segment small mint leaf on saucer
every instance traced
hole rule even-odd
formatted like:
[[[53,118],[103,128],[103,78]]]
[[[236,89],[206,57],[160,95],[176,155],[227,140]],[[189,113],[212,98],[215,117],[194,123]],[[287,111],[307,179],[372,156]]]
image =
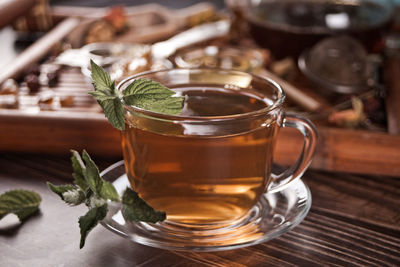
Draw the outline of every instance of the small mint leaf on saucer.
[[[79,220],[79,224],[81,236],[80,243],[80,248],[83,248],[86,239],[88,234],[99,222],[100,221],[105,218],[108,210],[108,208],[107,204],[104,204],[104,205],[91,208],[85,215],[80,217]]]
[[[166,219],[166,213],[161,211],[157,211],[146,203],[143,199],[140,198],[136,192],[129,188],[127,188],[124,193],[122,199],[122,213],[125,220],[132,222],[137,222],[139,221],[155,223]]]
[[[4,193],[0,195],[0,220],[6,215],[12,213],[18,216],[19,220],[22,221],[29,217],[37,211],[41,202],[41,196],[35,192],[26,190],[19,189],[17,190],[12,190]]]

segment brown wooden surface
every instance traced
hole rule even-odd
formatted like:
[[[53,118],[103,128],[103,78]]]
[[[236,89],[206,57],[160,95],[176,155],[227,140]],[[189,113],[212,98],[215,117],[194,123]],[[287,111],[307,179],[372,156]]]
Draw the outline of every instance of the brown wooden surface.
[[[46,180],[56,184],[71,182],[71,169],[69,157],[2,153],[0,157],[0,193],[17,188],[31,189],[40,193],[43,199],[39,213],[21,225],[5,226],[5,222],[10,222],[9,217],[0,222],[0,266],[115,266],[280,266],[400,266],[400,179],[377,176],[367,176],[311,171],[306,172],[303,179],[311,188],[313,203],[309,214],[299,226],[281,237],[259,245],[230,251],[210,253],[181,252],[161,250],[136,244],[122,238],[99,226],[91,232],[83,249],[79,250],[79,238],[78,217],[86,212],[86,207],[68,207],[54,194],[47,189],[45,184]],[[101,170],[121,158],[105,158],[94,157]]]
[[[346,172],[364,174],[381,174],[393,176],[400,176],[400,136],[390,135],[382,133],[354,130],[347,130],[323,127],[318,127],[319,138],[315,156],[312,163],[311,167],[315,169]],[[298,133],[293,130],[282,129],[278,141],[276,153],[276,160],[279,164],[288,165],[295,161],[300,152],[301,146],[303,139]]]

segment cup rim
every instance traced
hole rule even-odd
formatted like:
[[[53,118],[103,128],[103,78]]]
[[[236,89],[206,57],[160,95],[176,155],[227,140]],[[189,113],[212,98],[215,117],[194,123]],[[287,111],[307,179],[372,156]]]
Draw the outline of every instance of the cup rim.
[[[129,76],[118,83],[116,88],[119,93],[121,88],[126,83],[137,78],[141,78],[143,76],[157,73],[175,71],[210,71],[227,72],[245,74],[265,81],[270,84],[273,89],[277,92],[278,97],[272,104],[267,106],[264,108],[249,112],[229,115],[207,116],[200,116],[170,115],[156,112],[137,107],[124,104],[123,105],[126,110],[133,112],[138,112],[151,117],[165,120],[188,121],[222,121],[249,118],[267,114],[281,107],[287,97],[282,87],[277,82],[270,78],[252,73],[237,70],[220,68],[167,68],[169,69],[153,70],[142,72]]]

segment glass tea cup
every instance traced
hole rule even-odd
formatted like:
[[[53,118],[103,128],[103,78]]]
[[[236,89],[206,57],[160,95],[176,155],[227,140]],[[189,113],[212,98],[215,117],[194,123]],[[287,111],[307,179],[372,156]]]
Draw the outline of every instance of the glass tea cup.
[[[124,105],[126,128],[122,133],[122,147],[126,172],[131,185],[154,209],[166,211],[168,225],[174,225],[175,229],[188,229],[192,232],[203,233],[237,225],[246,218],[251,210],[265,193],[277,192],[283,189],[293,181],[300,178],[311,162],[316,145],[317,133],[312,123],[298,116],[286,114],[282,111],[285,98],[285,93],[277,83],[267,78],[239,71],[218,69],[171,69],[146,72],[127,78],[118,85],[119,91],[127,87],[134,79],[143,78],[157,81],[185,97],[184,107],[180,115],[169,115],[157,113],[131,106]],[[298,129],[304,136],[304,146],[298,161],[281,174],[272,173],[273,154],[278,132],[280,127],[290,127]]]

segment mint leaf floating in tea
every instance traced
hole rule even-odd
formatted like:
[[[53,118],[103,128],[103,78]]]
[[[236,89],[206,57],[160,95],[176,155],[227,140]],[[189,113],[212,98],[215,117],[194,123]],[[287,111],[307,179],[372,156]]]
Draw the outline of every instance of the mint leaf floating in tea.
[[[106,117],[113,126],[120,130],[124,130],[125,128],[123,103],[125,104],[137,107],[151,111],[171,115],[176,115],[181,112],[185,98],[180,96],[174,96],[175,92],[157,82],[145,79],[136,79],[122,91],[122,98],[116,89],[114,80],[113,82],[108,73],[101,67],[96,64],[91,59],[92,78],[95,91],[89,93],[94,97],[103,109]]]
[[[138,222],[139,221],[150,222],[155,223],[159,221],[162,221],[166,219],[166,212],[156,211],[143,200],[139,197],[137,193],[128,187],[125,191],[122,198],[122,213],[125,220]]]
[[[60,185],[54,185],[48,182],[49,189],[55,193],[67,204],[75,206],[84,203],[90,209],[87,213],[79,218],[79,224],[81,236],[80,243],[80,249],[84,246],[88,233],[102,220],[106,217],[108,209],[108,201],[122,202],[114,186],[109,182],[104,180],[100,175],[98,167],[85,150],[82,152],[82,156],[76,151],[72,150],[72,155],[71,159],[73,170],[74,184]],[[165,220],[165,212],[157,211],[152,208],[131,189],[127,189],[123,195],[122,204],[122,211],[124,218],[128,221],[142,221],[154,223]]]
[[[0,195],[0,219],[7,215],[12,213],[18,216],[18,217],[21,222],[33,214],[38,211],[39,206],[41,202],[41,198],[39,194],[31,191],[18,189],[19,190],[12,190],[4,193]]]

